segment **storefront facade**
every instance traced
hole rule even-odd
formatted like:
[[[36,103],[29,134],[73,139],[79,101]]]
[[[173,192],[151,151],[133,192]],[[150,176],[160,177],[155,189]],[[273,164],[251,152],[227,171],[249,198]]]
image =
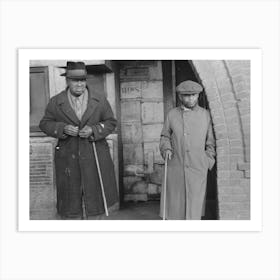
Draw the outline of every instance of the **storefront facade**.
[[[137,201],[159,200],[163,175],[163,161],[160,155],[158,146],[161,131],[166,113],[178,103],[175,92],[175,86],[184,80],[189,79],[202,83],[204,91],[199,100],[200,105],[210,110],[213,122],[217,148],[217,164],[209,175],[207,191],[207,199],[209,203],[209,209],[214,212],[215,219],[250,219],[250,65],[249,61],[166,61],[131,61],[85,61],[89,75],[88,84],[94,91],[103,92],[108,99],[118,120],[118,126],[115,132],[108,137],[117,178],[121,203],[128,201]],[[31,99],[30,128],[30,205],[31,219],[52,219],[55,215],[55,178],[53,162],[53,153],[56,140],[46,136],[38,130],[38,123],[44,112],[44,108],[50,98],[65,88],[65,79],[59,75],[64,72],[65,61],[30,61],[30,95]]]

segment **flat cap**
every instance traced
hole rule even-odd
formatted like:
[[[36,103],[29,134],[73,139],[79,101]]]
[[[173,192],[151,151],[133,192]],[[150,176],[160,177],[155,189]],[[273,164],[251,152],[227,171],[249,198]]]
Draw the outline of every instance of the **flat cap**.
[[[200,84],[190,80],[188,80],[180,83],[176,88],[176,92],[180,94],[189,94],[200,93],[203,89],[203,88]]]

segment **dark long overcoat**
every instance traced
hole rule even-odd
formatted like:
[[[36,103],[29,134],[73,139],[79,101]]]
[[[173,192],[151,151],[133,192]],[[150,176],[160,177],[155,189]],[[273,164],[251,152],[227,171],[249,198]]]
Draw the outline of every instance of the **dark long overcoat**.
[[[184,110],[180,106],[169,111],[163,128],[161,133],[160,148],[162,155],[168,150],[172,151],[172,158],[168,162],[166,197],[166,215],[167,219],[193,219],[197,220],[201,219],[203,208],[203,204],[205,199],[207,178],[207,171],[212,168],[215,162],[215,142],[211,120],[209,112],[197,105],[193,110]],[[163,191],[161,197],[161,210],[160,215],[163,216]]]
[[[106,98],[100,95],[94,94],[89,90],[88,105],[86,110],[80,121],[77,117],[69,102],[66,89],[57,95],[52,97],[46,109],[45,114],[38,127],[49,136],[58,138],[58,143],[55,149],[55,162],[56,176],[57,198],[57,209],[59,214],[63,216],[82,216],[82,193],[84,193],[84,200],[86,213],[90,216],[104,213],[104,207],[96,163],[92,143],[92,137],[86,138],[75,137],[66,135],[62,132],[64,128],[68,123],[81,129],[86,125],[92,127],[103,180],[104,188],[108,206],[109,207],[116,203],[118,199],[114,169],[108,146],[105,137],[114,131],[117,122],[113,115],[112,110]]]

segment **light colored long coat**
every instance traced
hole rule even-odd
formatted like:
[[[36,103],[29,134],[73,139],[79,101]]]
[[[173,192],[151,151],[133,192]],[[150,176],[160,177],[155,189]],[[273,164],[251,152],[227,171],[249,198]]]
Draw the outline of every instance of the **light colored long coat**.
[[[203,203],[205,198],[207,179],[207,173],[213,166],[215,162],[215,140],[213,134],[212,122],[208,111],[197,105],[191,110],[186,110],[182,107],[177,107],[169,111],[161,134],[160,145],[160,149],[162,156],[167,149],[172,150],[172,158],[168,162],[166,198],[166,219],[191,219],[200,220],[202,215]],[[163,190],[161,193],[161,206],[160,215],[163,216]]]

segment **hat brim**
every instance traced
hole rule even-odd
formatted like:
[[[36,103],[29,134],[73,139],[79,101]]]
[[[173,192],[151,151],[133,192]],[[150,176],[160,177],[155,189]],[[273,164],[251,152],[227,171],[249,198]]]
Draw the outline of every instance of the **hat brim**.
[[[66,78],[75,79],[85,79],[87,75],[87,71],[84,69],[67,69],[65,73],[63,73]]]
[[[62,76],[63,76],[67,78],[74,79],[86,79],[87,77],[87,75],[77,76],[68,75],[65,73],[59,75]]]

